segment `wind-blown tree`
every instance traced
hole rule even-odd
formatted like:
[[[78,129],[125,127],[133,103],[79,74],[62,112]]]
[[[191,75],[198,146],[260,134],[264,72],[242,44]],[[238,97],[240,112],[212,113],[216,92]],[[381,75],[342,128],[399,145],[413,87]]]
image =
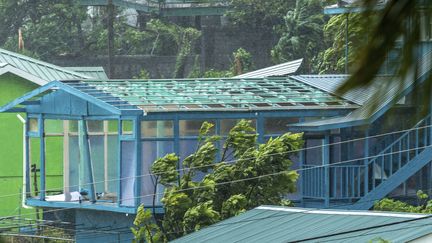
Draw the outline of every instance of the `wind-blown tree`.
[[[281,36],[276,46],[272,50],[271,52],[273,60],[277,63],[289,61],[300,58],[304,58],[302,68],[302,70],[308,73],[316,72],[312,67],[312,61],[316,54],[323,50],[325,47],[325,43],[323,40],[323,27],[325,23],[325,17],[323,13],[323,8],[320,0],[297,0],[294,9],[289,11],[284,18],[285,25],[281,32]]]
[[[324,34],[324,41],[326,46],[330,46],[325,51],[320,52],[314,61],[314,68],[320,73],[345,73],[345,67],[346,55],[345,51],[347,34],[348,34],[348,67],[354,63],[356,57],[357,51],[363,47],[367,41],[370,29],[366,24],[368,21],[364,19],[362,15],[357,13],[351,13],[349,14],[333,15],[325,25],[323,30]]]
[[[169,154],[155,161],[152,167],[152,171],[156,177],[155,181],[165,186],[165,191],[162,201],[165,213],[161,221],[155,218],[151,220],[150,211],[146,212],[142,205],[139,209],[135,223],[132,229],[137,242],[144,240],[151,242],[171,240],[215,223],[219,221],[239,214],[247,210],[263,204],[282,205],[290,205],[290,201],[285,199],[286,195],[295,191],[295,184],[299,174],[290,169],[292,163],[291,158],[303,145],[302,134],[295,134],[287,133],[279,137],[269,140],[263,144],[258,144],[256,132],[249,121],[242,120],[230,131],[220,152],[215,144],[220,143],[220,136],[209,136],[214,124],[204,122],[201,128],[196,151],[182,161],[181,174],[178,169],[179,157],[174,154]],[[220,159],[216,160],[220,154]]]
[[[343,93],[354,88],[371,85],[375,77],[379,72],[386,60],[387,54],[398,45],[401,45],[401,50],[397,58],[398,65],[394,67],[396,71],[394,75],[400,78],[391,79],[390,82],[401,82],[400,87],[403,87],[402,83],[405,77],[418,67],[420,66],[418,53],[420,52],[416,51],[421,42],[421,27],[430,24],[430,22],[421,20],[423,16],[427,18],[432,12],[430,1],[394,0],[390,0],[385,3],[381,9],[377,8],[382,1],[376,0],[361,0],[365,10],[361,14],[364,19],[369,20],[365,25],[371,29],[367,44],[361,49],[357,53],[354,69],[350,78],[339,88],[338,92]],[[432,77],[431,72],[427,73],[426,87],[417,86],[415,92],[420,92],[425,93],[427,97],[424,100],[424,107],[429,107],[430,89],[432,85]],[[379,89],[375,95],[380,95]],[[370,18],[373,14],[377,18]]]
[[[264,1],[260,0],[230,0],[229,3],[230,8],[226,15],[231,21],[233,25],[238,27],[245,28],[243,27],[254,29],[262,30],[268,33],[278,29],[285,23],[283,18],[289,10],[294,8],[295,4],[295,0],[268,0]]]

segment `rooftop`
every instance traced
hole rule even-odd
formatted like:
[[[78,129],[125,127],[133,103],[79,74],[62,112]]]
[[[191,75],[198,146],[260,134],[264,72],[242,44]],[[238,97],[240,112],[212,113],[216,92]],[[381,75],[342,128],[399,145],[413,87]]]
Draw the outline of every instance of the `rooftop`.
[[[63,81],[63,83],[89,95],[93,96],[121,110],[127,106],[130,110],[131,105],[146,112],[151,112],[213,110],[222,110],[229,111],[240,110],[297,109],[354,108],[359,107],[354,103],[289,77],[280,77],[276,78],[236,79],[189,79],[147,80],[81,80]]]
[[[31,75],[35,76],[48,82],[53,80],[74,79],[84,79],[91,77],[77,72],[76,72],[42,61],[23,55],[13,52],[8,51],[0,48],[0,63],[6,63]]]
[[[176,240],[173,242],[297,242],[370,242],[379,238],[392,242],[406,242],[425,237],[432,233],[432,220],[431,215],[364,211],[334,210],[320,210],[274,206],[261,206],[237,216],[228,219]]]

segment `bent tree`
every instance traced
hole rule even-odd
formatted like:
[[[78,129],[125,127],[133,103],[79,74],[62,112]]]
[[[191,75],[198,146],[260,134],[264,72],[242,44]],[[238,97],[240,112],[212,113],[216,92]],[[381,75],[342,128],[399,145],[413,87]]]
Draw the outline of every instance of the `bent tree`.
[[[287,133],[279,137],[270,139],[262,144],[257,144],[257,134],[250,121],[241,120],[230,131],[223,143],[220,136],[210,135],[213,124],[204,121],[200,130],[196,151],[180,162],[178,155],[170,154],[156,160],[152,166],[155,182],[163,185],[165,189],[162,201],[165,213],[162,218],[157,218],[155,213],[149,209],[145,210],[144,205],[140,205],[132,230],[135,236],[135,242],[163,242],[174,239],[222,220],[239,214],[249,209],[265,204],[278,205],[291,205],[290,201],[286,199],[286,195],[296,190],[297,171],[291,170],[292,159],[303,146],[302,134]],[[222,144],[220,150],[218,144]]]

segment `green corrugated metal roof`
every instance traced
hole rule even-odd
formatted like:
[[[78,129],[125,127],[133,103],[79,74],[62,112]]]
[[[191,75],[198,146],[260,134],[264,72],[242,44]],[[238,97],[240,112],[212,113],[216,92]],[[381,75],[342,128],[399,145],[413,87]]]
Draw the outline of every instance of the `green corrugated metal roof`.
[[[367,242],[380,237],[391,242],[405,242],[425,236],[432,233],[432,217],[424,218],[431,215],[362,211],[305,209],[274,206],[261,206],[235,217],[223,221],[173,241],[177,243],[186,242],[222,242],[226,243],[235,242],[294,242],[315,237],[325,236],[331,234],[340,233],[369,227],[415,219],[420,219],[413,221],[379,228],[363,230],[358,232],[349,233],[313,240],[308,240],[305,242]]]
[[[92,78],[99,79],[108,79],[108,77],[103,67],[64,67],[65,69],[79,73]]]
[[[0,63],[7,63],[23,71],[47,81],[59,80],[70,79],[86,79],[91,77],[72,71],[66,69],[49,63],[45,62],[26,56],[17,53],[11,52],[0,48]]]
[[[352,109],[358,106],[348,101],[326,92],[287,77],[277,78],[245,79],[207,79],[133,80],[97,80],[65,81],[63,82],[83,92],[94,96],[108,103],[114,96],[128,103],[123,106],[130,107],[131,104],[147,112],[182,111],[205,110],[209,111],[224,110],[230,111],[237,110],[247,111],[252,110],[263,110],[318,109],[333,108]],[[112,104],[121,109],[122,105]]]

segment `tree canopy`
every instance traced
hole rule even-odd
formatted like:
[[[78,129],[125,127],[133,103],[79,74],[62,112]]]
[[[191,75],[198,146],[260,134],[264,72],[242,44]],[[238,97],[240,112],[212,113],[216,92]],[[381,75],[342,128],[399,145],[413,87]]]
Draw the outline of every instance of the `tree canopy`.
[[[302,134],[295,134],[287,133],[279,137],[269,140],[263,144],[258,144],[256,132],[249,121],[241,120],[229,133],[220,151],[216,144],[221,142],[221,137],[209,134],[214,124],[204,122],[201,128],[196,151],[181,162],[182,167],[178,168],[180,160],[176,154],[169,154],[156,160],[152,166],[152,172],[155,176],[155,182],[162,184],[165,188],[162,201],[165,213],[161,221],[155,216],[152,220],[150,212],[141,207],[137,216],[133,231],[137,240],[145,239],[150,242],[170,240],[200,229],[263,204],[282,205],[290,205],[290,201],[286,200],[286,195],[295,191],[295,187],[298,174],[290,168],[292,163],[291,159],[303,145]]]

